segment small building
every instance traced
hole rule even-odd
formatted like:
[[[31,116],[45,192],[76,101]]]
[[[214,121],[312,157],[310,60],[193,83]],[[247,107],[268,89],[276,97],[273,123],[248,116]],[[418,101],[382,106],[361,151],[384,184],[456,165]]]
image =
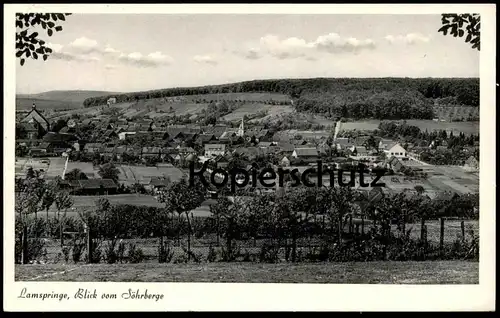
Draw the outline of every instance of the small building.
[[[223,144],[206,144],[205,147],[204,156],[208,158],[216,157],[225,155],[226,150],[226,146]]]
[[[395,143],[384,149],[384,152],[389,159],[391,156],[395,156],[396,158],[403,159],[407,159],[408,155],[407,151],[398,143]]]
[[[28,139],[38,139],[47,133],[50,129],[50,125],[48,121],[36,108],[35,102],[33,104],[32,109],[21,121],[21,123],[26,123],[25,128],[28,126],[27,132],[28,134]]]
[[[319,153],[317,149],[315,148],[295,148],[291,156],[295,159],[315,159],[319,158]]]
[[[124,132],[119,132],[118,135],[119,140],[125,140],[130,137],[135,135],[138,132],[122,131]]]

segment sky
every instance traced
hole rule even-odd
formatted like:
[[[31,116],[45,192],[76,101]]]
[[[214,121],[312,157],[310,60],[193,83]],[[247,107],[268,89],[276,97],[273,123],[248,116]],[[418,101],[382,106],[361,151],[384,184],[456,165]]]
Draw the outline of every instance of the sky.
[[[16,65],[16,92],[28,94],[54,90],[98,90],[118,92],[131,92],[167,88],[219,84],[258,79],[281,78],[339,77],[479,77],[479,53],[462,39],[437,33],[441,23],[440,15],[339,15],[213,14],[134,14],[74,14],[67,17],[62,30],[49,37],[44,32],[39,33],[53,50],[47,61],[29,59],[24,66]]]

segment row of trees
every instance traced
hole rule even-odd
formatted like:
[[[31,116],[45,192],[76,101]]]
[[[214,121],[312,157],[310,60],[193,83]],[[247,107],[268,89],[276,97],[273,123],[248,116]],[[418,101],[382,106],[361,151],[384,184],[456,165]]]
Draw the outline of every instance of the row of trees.
[[[194,226],[191,211],[201,205],[205,200],[207,192],[201,183],[196,182],[192,187],[185,179],[169,184],[158,200],[164,204],[164,208],[140,207],[125,205],[112,205],[105,199],[97,200],[96,210],[90,210],[80,215],[80,220],[90,227],[92,238],[100,241],[152,236],[160,238],[160,249],[165,248],[164,239],[178,239],[182,230],[187,237],[187,260],[198,257],[191,251],[191,243],[193,234],[201,236],[216,232],[225,239],[225,255],[229,258],[235,258],[235,241],[252,239],[262,241],[274,250],[286,247],[290,249],[290,259],[295,261],[299,241],[306,239],[310,240],[319,233],[314,228],[313,218],[323,217],[323,231],[318,239],[325,244],[342,244],[353,239],[352,233],[367,234],[372,230],[379,234],[363,238],[380,241],[392,237],[391,226],[396,223],[401,234],[406,233],[406,224],[441,217],[457,216],[464,218],[477,218],[478,196],[456,196],[448,200],[431,200],[423,194],[409,195],[405,193],[384,196],[381,200],[370,204],[360,205],[355,203],[368,201],[360,193],[347,187],[335,188],[293,188],[273,194],[229,198],[222,195],[210,208],[213,216],[201,226]],[[20,246],[28,244],[27,228],[32,215],[51,206],[50,192],[56,193],[54,201],[58,210],[62,211],[71,207],[71,200],[57,198],[68,198],[67,194],[49,186],[30,172],[26,179],[19,183],[16,193],[16,223],[19,219],[18,233]],[[352,217],[361,217],[365,219],[367,232],[352,231]],[[346,226],[351,228],[346,233]]]

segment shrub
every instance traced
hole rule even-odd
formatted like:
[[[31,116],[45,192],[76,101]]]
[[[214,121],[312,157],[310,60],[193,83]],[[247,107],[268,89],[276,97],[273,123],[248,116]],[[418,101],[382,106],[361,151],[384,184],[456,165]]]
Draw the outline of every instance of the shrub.
[[[126,246],[125,243],[122,241],[120,241],[118,245],[117,252],[116,251],[117,259],[120,263],[123,263],[125,256],[124,257],[125,253]]]
[[[82,253],[85,247],[85,244],[75,239],[74,241],[73,239],[72,258],[74,263],[79,263],[82,255]]]
[[[211,244],[209,247],[207,258],[207,262],[215,262],[217,259],[217,253],[215,249]]]
[[[169,263],[171,262],[174,255],[174,251],[171,248],[170,244],[161,244],[161,242],[158,248],[158,253],[159,263]]]
[[[69,263],[71,248],[70,246],[66,246],[62,247],[62,255],[63,253],[65,263]]]
[[[231,244],[231,248],[229,249],[226,247],[222,246],[221,251],[221,261],[226,262],[231,262],[236,260],[236,259],[240,254],[240,250],[235,241],[234,240]]]
[[[132,243],[129,244],[128,259],[130,263],[139,263],[143,261],[145,257],[145,256],[141,248],[136,247],[136,245]]]
[[[116,251],[115,250],[116,245],[117,241],[116,240],[113,240],[109,241],[105,244],[104,249],[105,259],[108,264],[113,264],[117,262],[118,256]]]
[[[272,245],[268,243],[264,243],[261,248],[261,250],[259,256],[259,260],[260,262],[269,263],[277,263],[279,260],[279,256],[278,258],[279,252],[279,247],[275,246]]]

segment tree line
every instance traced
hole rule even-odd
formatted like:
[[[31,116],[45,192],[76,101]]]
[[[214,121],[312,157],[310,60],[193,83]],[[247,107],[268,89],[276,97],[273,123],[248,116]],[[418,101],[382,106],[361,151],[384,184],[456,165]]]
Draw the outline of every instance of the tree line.
[[[367,91],[386,92],[403,89],[420,93],[423,97],[434,99],[450,97],[456,98],[456,102],[460,105],[479,106],[479,78],[440,79],[430,78],[421,79],[399,78],[369,78],[365,79],[351,78],[312,78],[310,79],[291,79],[257,80],[229,84],[204,86],[198,87],[172,88],[89,98],[84,101],[84,107],[89,107],[105,105],[110,97],[115,97],[117,103],[130,102],[147,99],[193,95],[252,92],[270,92],[284,94],[296,99],[307,94],[335,94],[346,91],[363,92]]]

